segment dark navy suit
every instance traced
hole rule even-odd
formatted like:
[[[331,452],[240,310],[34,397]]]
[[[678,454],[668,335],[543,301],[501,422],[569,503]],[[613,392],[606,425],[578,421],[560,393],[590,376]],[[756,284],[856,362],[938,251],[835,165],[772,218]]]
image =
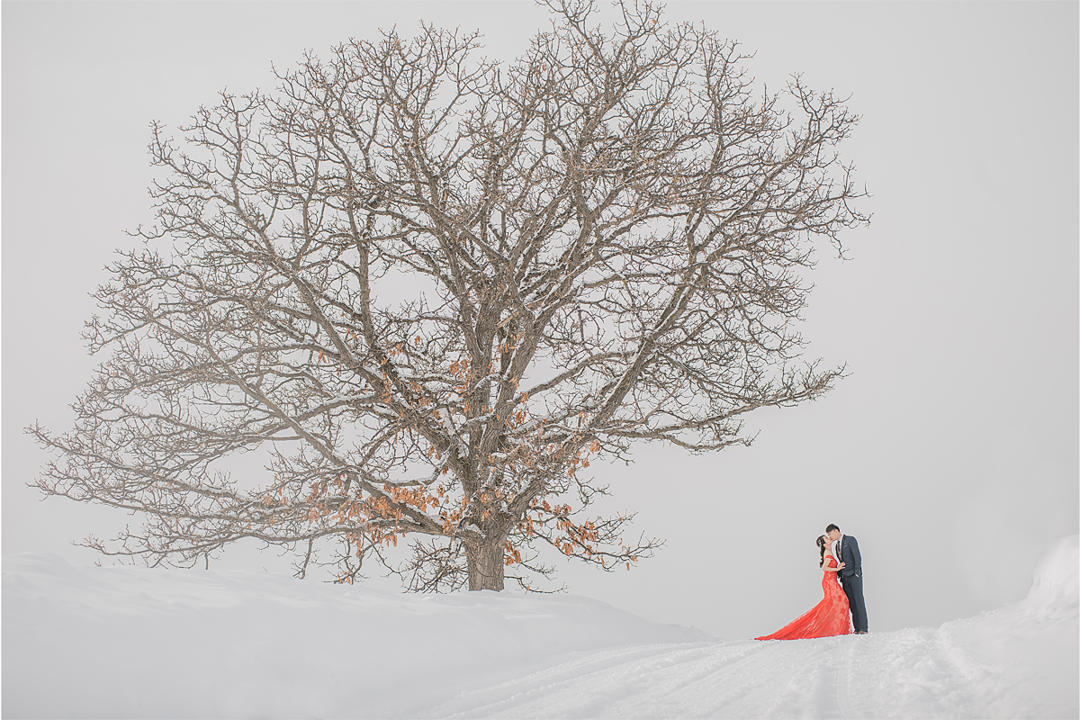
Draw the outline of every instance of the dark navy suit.
[[[865,603],[863,596],[863,576],[861,564],[861,555],[856,537],[848,535],[842,535],[839,541],[840,561],[846,564],[839,572],[841,584],[848,598],[853,625],[856,632],[868,630],[868,624]]]

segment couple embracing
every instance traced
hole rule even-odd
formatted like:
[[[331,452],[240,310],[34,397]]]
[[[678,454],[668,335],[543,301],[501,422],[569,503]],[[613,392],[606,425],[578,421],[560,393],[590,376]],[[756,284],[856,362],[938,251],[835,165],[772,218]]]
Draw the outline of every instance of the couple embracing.
[[[867,616],[863,596],[861,555],[856,537],[843,534],[834,523],[826,527],[825,534],[817,538],[820,560],[819,565],[824,571],[822,582],[824,597],[816,606],[776,632],[754,639],[761,640],[804,639],[849,634],[853,625],[855,634],[867,634]]]

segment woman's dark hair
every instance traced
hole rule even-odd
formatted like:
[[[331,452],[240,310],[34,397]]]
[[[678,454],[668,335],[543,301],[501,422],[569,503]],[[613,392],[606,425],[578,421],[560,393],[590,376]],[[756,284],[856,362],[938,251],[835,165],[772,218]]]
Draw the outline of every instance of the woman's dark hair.
[[[823,567],[824,561],[824,557],[827,537],[823,535],[818,537],[816,541],[820,551],[820,556],[819,567]]]
[[[837,525],[833,524],[829,524],[826,528],[825,530],[826,534],[832,531],[833,530],[840,531],[840,529]]]

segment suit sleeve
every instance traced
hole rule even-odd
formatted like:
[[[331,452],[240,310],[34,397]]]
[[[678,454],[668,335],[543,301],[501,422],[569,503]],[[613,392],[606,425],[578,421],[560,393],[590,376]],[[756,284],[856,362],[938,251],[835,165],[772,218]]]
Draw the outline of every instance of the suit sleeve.
[[[852,537],[848,537],[848,545],[853,562],[849,564],[850,569],[861,570],[861,555],[857,540]]]

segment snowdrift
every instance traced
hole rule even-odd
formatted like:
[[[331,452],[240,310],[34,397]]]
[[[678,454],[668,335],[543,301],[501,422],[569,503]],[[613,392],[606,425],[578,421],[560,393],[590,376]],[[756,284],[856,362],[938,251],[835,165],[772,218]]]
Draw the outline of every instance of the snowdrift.
[[[531,596],[509,593],[463,593],[452,596],[415,596],[369,586],[338,586],[254,573],[77,567],[53,555],[22,555],[5,558],[3,568],[3,717],[227,717],[252,718],[461,717],[718,717],[1077,718],[1078,537],[1062,539],[1039,566],[1029,596],[1017,604],[936,627],[789,642],[718,642],[691,628],[652,623],[598,601],[569,595]]]

